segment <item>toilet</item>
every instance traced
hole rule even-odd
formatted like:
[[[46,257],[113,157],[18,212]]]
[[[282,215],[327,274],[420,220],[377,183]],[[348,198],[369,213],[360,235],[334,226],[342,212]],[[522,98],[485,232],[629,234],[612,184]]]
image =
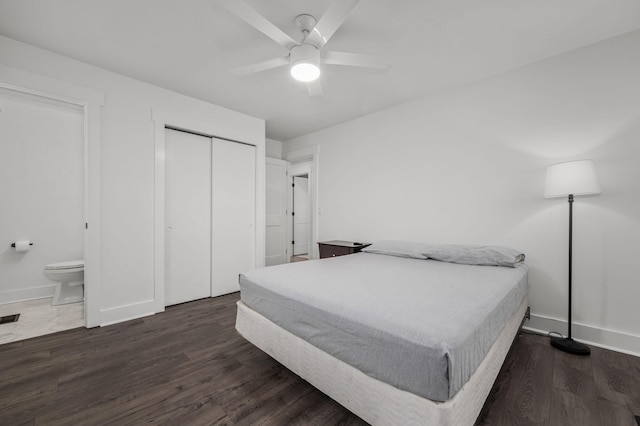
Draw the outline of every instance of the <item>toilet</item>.
[[[84,260],[74,260],[46,265],[43,272],[46,277],[57,282],[55,293],[51,305],[60,305],[84,301]]]

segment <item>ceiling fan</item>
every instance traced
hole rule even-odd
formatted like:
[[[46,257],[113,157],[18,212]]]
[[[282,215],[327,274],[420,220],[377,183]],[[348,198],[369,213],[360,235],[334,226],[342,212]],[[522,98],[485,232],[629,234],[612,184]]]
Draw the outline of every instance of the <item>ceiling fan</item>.
[[[269,37],[289,51],[287,56],[275,58],[244,66],[231,70],[238,75],[246,75],[263,71],[290,64],[290,70],[292,77],[299,81],[306,82],[309,95],[313,96],[322,95],[322,89],[319,80],[321,65],[337,65],[384,69],[390,66],[385,59],[377,56],[335,51],[322,51],[322,48],[346,19],[351,12],[361,0],[333,0],[327,10],[319,20],[308,14],[298,15],[295,19],[296,26],[302,31],[301,41],[296,41],[267,19],[241,0],[217,0],[228,10]]]

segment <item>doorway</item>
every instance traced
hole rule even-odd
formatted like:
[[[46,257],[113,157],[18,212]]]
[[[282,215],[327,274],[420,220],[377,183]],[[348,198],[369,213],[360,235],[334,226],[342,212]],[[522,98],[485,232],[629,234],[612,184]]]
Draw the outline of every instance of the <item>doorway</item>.
[[[308,260],[313,258],[312,241],[312,229],[313,221],[311,213],[312,209],[311,184],[313,179],[312,162],[308,161],[300,161],[291,164],[289,169],[290,207],[291,214],[289,224],[290,241],[289,250],[290,256],[288,261],[292,262]]]
[[[311,147],[289,152],[284,155],[284,159],[266,158],[266,251],[265,262],[267,266],[296,261],[319,258],[317,246],[317,222],[319,209],[317,203],[318,167],[318,147]],[[293,209],[293,184],[294,177],[307,177],[308,215],[308,247],[307,256],[293,256],[294,222],[291,213]]]
[[[72,261],[84,266],[85,250],[85,166],[84,109],[76,104],[22,91],[0,87],[0,126],[4,143],[0,145],[0,194],[5,204],[2,211],[3,219],[0,224],[0,234],[5,235],[10,243],[0,253],[0,317],[12,317],[17,320],[0,327],[0,343],[12,342],[85,325],[84,300],[52,305],[55,289],[58,283],[46,277],[43,272],[46,265]],[[28,242],[26,248],[11,247],[21,240]]]
[[[317,245],[318,227],[318,216],[322,211],[318,204],[319,162],[319,146],[311,146],[283,153],[283,158],[290,163],[290,176],[308,175],[309,199],[309,210],[310,246],[309,259],[319,259],[319,253]],[[287,229],[288,237],[292,237],[292,217],[288,215],[288,224]],[[292,241],[292,238],[288,238],[288,242]],[[289,196],[289,203],[291,203],[291,197]],[[291,244],[287,248],[292,249]],[[289,204],[290,209],[293,204]],[[290,256],[286,258],[290,261]],[[292,183],[290,179],[288,183]]]
[[[302,175],[292,176],[292,251],[291,262],[308,260],[310,252],[310,222],[309,217],[310,209],[309,186],[309,177],[307,173]]]

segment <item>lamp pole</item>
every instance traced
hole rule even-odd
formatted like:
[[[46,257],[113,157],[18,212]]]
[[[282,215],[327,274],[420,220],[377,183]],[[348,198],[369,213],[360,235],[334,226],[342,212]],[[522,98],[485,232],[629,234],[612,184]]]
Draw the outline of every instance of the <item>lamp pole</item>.
[[[568,339],[572,340],[572,275],[572,213],[574,197],[572,193],[568,195],[569,211],[569,233],[568,237],[569,241],[568,260]]]
[[[590,349],[588,346],[576,341],[572,339],[572,224],[574,194],[568,194],[569,212],[569,240],[568,263],[568,338],[556,337],[551,338],[551,345],[565,352],[578,355],[590,355]]]

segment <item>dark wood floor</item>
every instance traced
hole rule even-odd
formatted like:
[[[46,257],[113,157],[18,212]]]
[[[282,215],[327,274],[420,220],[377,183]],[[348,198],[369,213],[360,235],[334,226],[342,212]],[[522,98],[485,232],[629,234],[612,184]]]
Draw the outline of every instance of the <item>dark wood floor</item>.
[[[236,294],[169,307],[165,313],[103,328],[72,330],[0,346],[0,425],[134,425],[150,423],[176,425],[232,425],[236,424],[305,425],[358,425],[364,422],[296,376],[239,336],[234,328]],[[518,339],[478,420],[478,425],[607,425],[636,426],[632,413],[640,413],[640,359],[596,348],[590,358],[574,357],[552,349],[544,337],[524,333]]]

